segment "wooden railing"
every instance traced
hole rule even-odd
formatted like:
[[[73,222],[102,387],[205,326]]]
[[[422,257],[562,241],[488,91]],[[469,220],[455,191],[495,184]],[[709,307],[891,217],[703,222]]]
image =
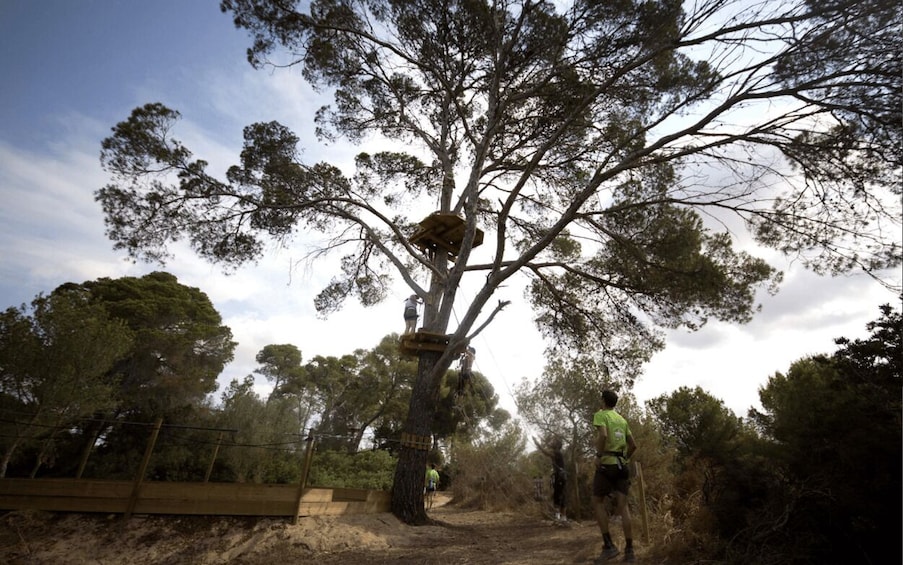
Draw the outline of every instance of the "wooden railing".
[[[300,482],[296,484],[209,483],[209,468],[204,482],[153,482],[143,480],[162,424],[162,419],[155,422],[139,469],[133,481],[81,479],[81,468],[76,479],[18,478],[0,478],[0,510],[34,510],[93,513],[122,513],[126,520],[134,514],[281,516],[291,517],[295,523],[301,516],[388,512],[390,504],[389,492],[361,489],[309,487],[307,483],[315,441],[313,434],[307,437]]]
[[[120,513],[127,517],[132,514],[280,516],[290,517],[294,520],[304,516],[389,512],[390,498],[389,492],[360,489],[308,487],[293,485],[236,483],[142,482],[135,492],[135,483],[127,481],[69,479],[34,479],[0,478],[0,510],[42,510],[46,511]]]

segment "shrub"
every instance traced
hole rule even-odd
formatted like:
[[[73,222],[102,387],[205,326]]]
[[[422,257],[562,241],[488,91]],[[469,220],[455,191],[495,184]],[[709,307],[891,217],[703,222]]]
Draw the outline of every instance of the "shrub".
[[[397,460],[385,450],[376,450],[349,454],[345,452],[329,451],[317,451],[313,456],[307,484],[326,487],[358,488],[376,490],[391,490]]]

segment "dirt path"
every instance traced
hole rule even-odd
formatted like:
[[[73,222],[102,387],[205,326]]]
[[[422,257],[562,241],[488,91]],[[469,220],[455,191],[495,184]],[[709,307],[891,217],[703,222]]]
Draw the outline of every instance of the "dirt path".
[[[302,518],[297,526],[284,519],[261,519],[216,517],[136,516],[124,523],[120,515],[55,514],[35,512],[11,512],[0,516],[0,563],[15,565],[123,565],[283,565],[305,563],[336,565],[434,564],[439,565],[515,565],[590,564],[601,548],[601,537],[593,521],[560,525],[548,519],[461,509],[440,498],[429,514],[437,524],[418,527],[407,526],[390,514]],[[643,547],[638,547],[638,562],[643,563]]]
[[[317,563],[332,564],[364,563],[377,565],[400,564],[447,565],[456,564],[483,565],[546,565],[570,563],[591,563],[601,547],[601,539],[593,522],[558,525],[549,520],[542,520],[515,515],[462,510],[447,506],[432,511],[429,515],[442,525],[411,528],[408,534],[393,540],[391,546],[381,550],[348,551],[329,556],[320,556]]]

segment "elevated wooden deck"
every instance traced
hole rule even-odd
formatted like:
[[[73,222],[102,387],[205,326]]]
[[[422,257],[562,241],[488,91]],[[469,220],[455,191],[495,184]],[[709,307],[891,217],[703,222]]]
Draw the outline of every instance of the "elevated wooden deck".
[[[415,355],[422,351],[435,351],[442,352],[447,348],[450,337],[449,335],[432,333],[420,331],[410,334],[403,334],[400,338],[399,350],[404,354]]]
[[[454,260],[460,252],[460,247],[464,239],[465,225],[465,220],[454,214],[435,212],[419,223],[419,229],[408,240],[425,252],[437,252],[441,250],[447,253],[449,260]],[[477,228],[474,238],[473,247],[477,247],[483,243],[484,233]]]
[[[420,330],[414,333],[401,335],[400,339],[399,348],[403,354],[412,355],[416,355],[423,351],[429,351],[444,352],[448,347],[452,335],[431,333]],[[455,353],[462,353],[464,346],[460,346]]]

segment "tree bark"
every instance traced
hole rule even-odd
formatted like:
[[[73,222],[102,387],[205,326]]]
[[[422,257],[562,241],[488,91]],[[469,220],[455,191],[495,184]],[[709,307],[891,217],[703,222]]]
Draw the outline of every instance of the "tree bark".
[[[425,512],[423,491],[428,453],[428,448],[416,448],[403,440],[396,468],[392,493],[391,508],[394,515],[404,522],[413,525],[422,525],[430,522]],[[441,352],[424,351],[420,353],[417,376],[412,392],[408,415],[404,428],[405,433],[419,438],[432,436],[431,428],[438,400],[439,386],[439,379],[434,375],[437,362],[441,356]]]

